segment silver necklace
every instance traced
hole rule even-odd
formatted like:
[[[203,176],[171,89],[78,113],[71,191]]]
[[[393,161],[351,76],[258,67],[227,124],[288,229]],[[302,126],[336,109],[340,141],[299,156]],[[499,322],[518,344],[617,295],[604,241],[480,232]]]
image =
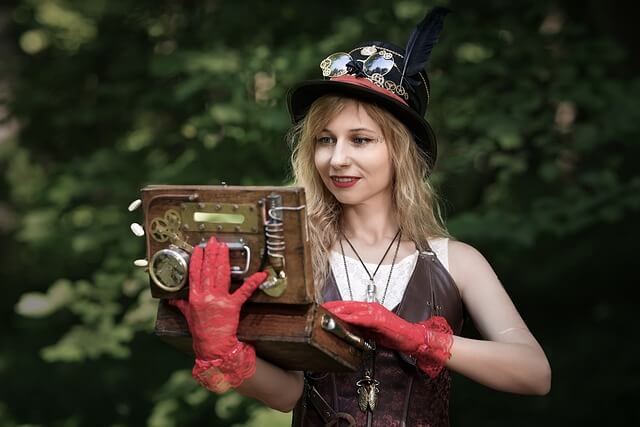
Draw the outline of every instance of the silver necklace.
[[[374,277],[381,265],[397,237],[397,242],[393,259],[387,280],[385,286],[381,304],[384,304],[384,302],[397,256],[401,239],[401,230],[398,231],[387,248],[382,258],[378,264],[373,274],[370,273],[362,259],[348,238],[342,233],[341,233],[361,263],[369,278],[369,282],[367,285],[366,298],[366,302],[380,302],[377,298],[377,290],[374,281]],[[341,238],[339,241],[344,265],[348,288],[351,300],[353,300],[352,288],[351,288],[349,275],[346,263],[346,259]]]

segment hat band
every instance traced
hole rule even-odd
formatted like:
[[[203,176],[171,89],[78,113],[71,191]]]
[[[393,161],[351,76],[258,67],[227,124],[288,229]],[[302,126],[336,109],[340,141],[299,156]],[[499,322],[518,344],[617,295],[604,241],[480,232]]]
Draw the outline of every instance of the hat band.
[[[343,76],[331,77],[330,80],[342,82],[356,85],[367,88],[374,91],[386,96],[390,97],[399,102],[403,104],[408,106],[407,102],[399,96],[389,90],[388,90],[365,78],[360,78],[350,75],[341,75]]]

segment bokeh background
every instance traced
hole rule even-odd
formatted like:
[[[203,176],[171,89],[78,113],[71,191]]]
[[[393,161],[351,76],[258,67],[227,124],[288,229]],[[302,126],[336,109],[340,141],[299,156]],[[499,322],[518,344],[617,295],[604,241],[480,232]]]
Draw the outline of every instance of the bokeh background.
[[[129,223],[143,219],[125,209],[145,184],[287,184],[289,150],[283,139],[289,125],[284,99],[287,87],[302,79],[320,77],[319,60],[362,40],[384,39],[403,45],[411,29],[430,7],[443,4],[453,9],[429,66],[433,95],[428,115],[439,137],[440,157],[433,179],[440,192],[452,235],[477,247],[488,258],[550,359],[554,374],[552,392],[546,397],[527,397],[493,391],[456,375],[451,409],[453,426],[563,426],[638,425],[640,345],[636,336],[638,303],[631,296],[638,284],[640,87],[637,15],[631,2],[466,0],[448,1],[324,1],[3,0],[0,6],[0,308],[0,426],[286,426],[291,418],[232,392],[219,397],[200,389],[190,377],[191,360],[152,336],[156,302],[150,298],[146,274],[131,263],[144,255],[144,243],[129,232]],[[469,321],[464,334],[477,336]]]

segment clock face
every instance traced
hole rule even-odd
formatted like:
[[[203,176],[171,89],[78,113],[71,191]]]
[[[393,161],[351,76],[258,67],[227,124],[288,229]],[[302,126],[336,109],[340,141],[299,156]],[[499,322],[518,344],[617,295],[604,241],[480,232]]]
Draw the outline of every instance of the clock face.
[[[162,250],[154,255],[150,269],[152,274],[152,278],[157,285],[163,289],[171,291],[178,291],[185,283],[187,274],[186,261],[178,252],[170,250]]]

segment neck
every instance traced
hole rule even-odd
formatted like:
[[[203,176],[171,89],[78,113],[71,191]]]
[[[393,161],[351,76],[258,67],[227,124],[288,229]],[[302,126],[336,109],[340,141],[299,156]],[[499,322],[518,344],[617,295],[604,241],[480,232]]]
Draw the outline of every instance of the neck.
[[[395,236],[399,228],[399,224],[392,208],[392,204],[390,198],[386,200],[381,200],[376,203],[373,200],[363,204],[343,206],[342,225],[343,231],[348,238],[357,240],[368,245],[375,245],[381,242],[387,242]]]

